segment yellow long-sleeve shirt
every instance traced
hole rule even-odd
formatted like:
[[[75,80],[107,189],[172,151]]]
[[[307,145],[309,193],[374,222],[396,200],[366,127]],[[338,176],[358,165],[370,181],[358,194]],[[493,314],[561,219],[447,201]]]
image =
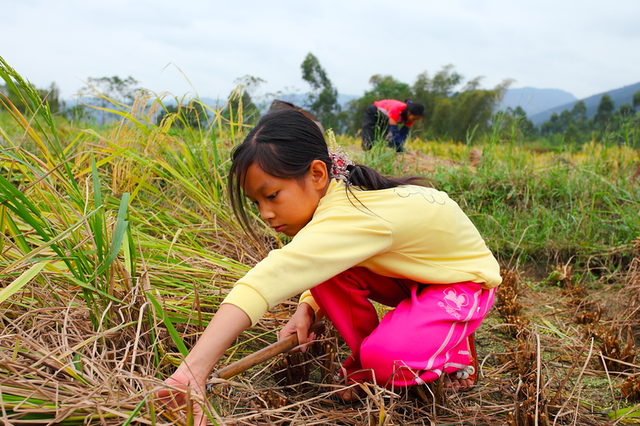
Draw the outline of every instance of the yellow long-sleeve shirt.
[[[353,195],[348,196],[343,182],[332,180],[326,194],[320,201],[311,221],[284,247],[273,251],[239,280],[223,302],[232,304],[242,309],[255,324],[268,309],[327,280],[348,269],[357,266],[364,267],[380,275],[397,278],[405,278],[424,283],[436,283],[443,284],[470,281],[481,283],[484,288],[492,288],[501,284],[500,267],[473,224],[460,208],[446,193],[430,188],[409,185],[385,190],[367,191],[352,188]],[[302,297],[316,308],[308,292]]]

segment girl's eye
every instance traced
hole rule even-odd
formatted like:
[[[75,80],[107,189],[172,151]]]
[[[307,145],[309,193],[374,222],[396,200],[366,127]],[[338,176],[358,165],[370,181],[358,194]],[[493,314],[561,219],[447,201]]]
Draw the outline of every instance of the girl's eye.
[[[268,196],[267,195],[267,199],[271,200],[275,198],[277,194],[277,192],[276,192],[272,194]]]

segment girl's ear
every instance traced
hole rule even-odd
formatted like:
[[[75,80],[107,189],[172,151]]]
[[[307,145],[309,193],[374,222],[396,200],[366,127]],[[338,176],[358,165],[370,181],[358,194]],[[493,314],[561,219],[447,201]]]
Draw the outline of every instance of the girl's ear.
[[[310,166],[310,175],[312,179],[315,190],[319,190],[324,189],[327,185],[329,180],[329,176],[328,171],[326,165],[323,161],[319,160],[314,160]]]

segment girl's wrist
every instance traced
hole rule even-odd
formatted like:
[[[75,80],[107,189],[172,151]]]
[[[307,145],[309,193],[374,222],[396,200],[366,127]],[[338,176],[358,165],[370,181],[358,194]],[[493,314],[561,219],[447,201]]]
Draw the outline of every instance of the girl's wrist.
[[[301,302],[298,307],[298,310],[300,310],[304,313],[306,313],[309,318],[310,318],[312,323],[316,321],[316,315],[315,311],[311,305],[305,302]]]
[[[180,365],[176,371],[188,377],[192,377],[197,383],[201,384],[205,384],[213,368],[203,367],[202,363],[195,360],[190,360],[188,356]]]

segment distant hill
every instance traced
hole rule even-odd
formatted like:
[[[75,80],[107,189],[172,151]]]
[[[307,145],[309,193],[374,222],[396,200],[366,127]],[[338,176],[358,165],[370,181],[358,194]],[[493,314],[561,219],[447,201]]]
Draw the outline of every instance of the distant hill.
[[[582,99],[587,107],[587,117],[590,118],[596,114],[598,106],[602,97],[606,92],[613,100],[616,109],[626,103],[632,104],[632,98],[634,93],[640,90],[640,82],[638,83],[605,92]],[[535,125],[539,125],[548,120],[554,112],[560,114],[566,109],[571,110],[578,100],[575,100],[546,110],[529,116],[529,117]]]
[[[510,107],[514,110],[519,106],[526,112],[528,116],[546,111],[552,108],[579,100],[573,95],[565,91],[558,89],[539,89],[531,87],[526,87],[522,88],[508,89],[499,105],[499,109],[503,111]]]

